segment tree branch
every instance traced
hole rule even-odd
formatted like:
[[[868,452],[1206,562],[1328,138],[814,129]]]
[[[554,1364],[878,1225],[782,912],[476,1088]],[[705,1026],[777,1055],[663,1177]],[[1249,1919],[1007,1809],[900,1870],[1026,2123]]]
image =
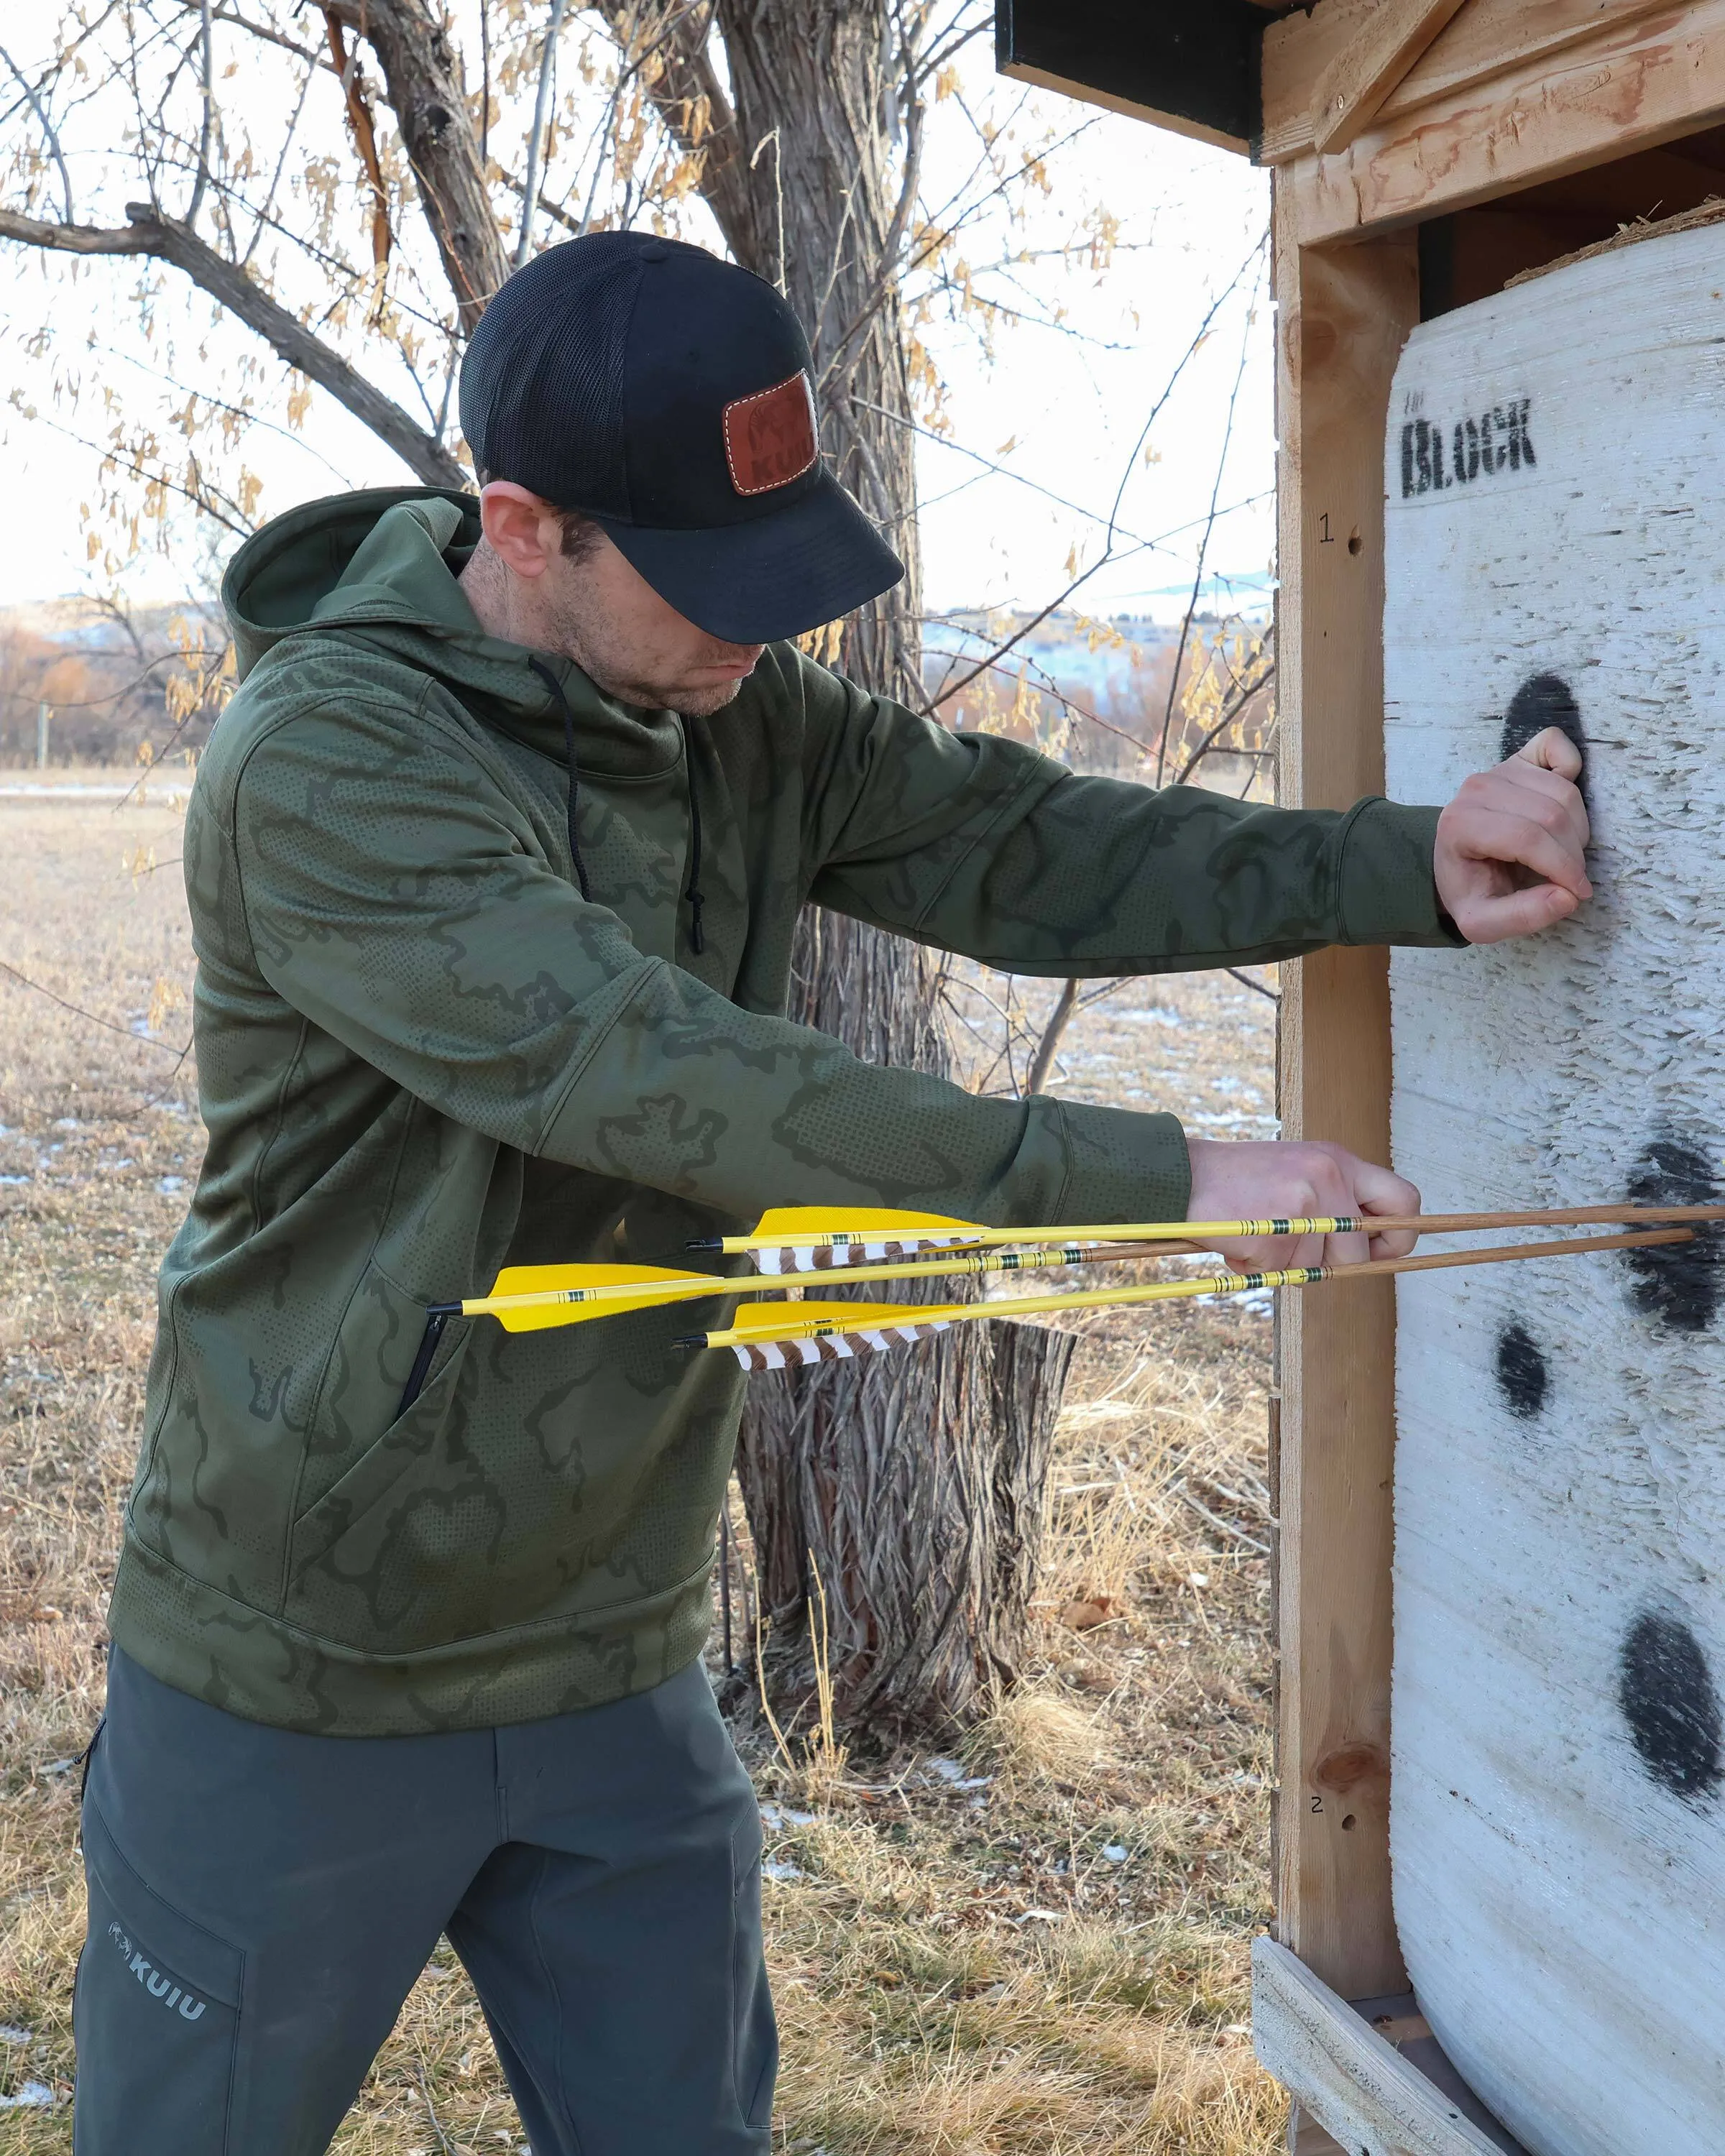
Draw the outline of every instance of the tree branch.
[[[338,18],[372,45],[383,75],[385,99],[394,113],[457,307],[462,331],[470,335],[510,271],[491,205],[456,53],[445,22],[418,0],[322,0],[325,16]]]
[[[45,136],[61,180],[64,215],[69,223],[74,218],[73,191],[69,175],[56,131],[34,89],[3,47],[0,47],[0,57],[19,85]]]
[[[519,239],[513,260],[516,269],[522,267],[530,257],[542,154],[546,140],[547,115],[555,70],[557,43],[566,0],[551,0],[550,15],[543,42],[527,157],[526,177],[521,191],[523,205]]]
[[[677,0],[665,20],[655,27],[636,0],[594,0],[597,9],[632,69],[657,57],[660,70],[648,85],[648,95],[661,122],[684,155],[703,159],[701,190],[733,255],[742,265],[762,273],[766,253],[751,206],[745,160],[732,104],[707,51],[712,12],[708,0]],[[695,115],[704,107],[707,118],[704,129],[697,125]]]
[[[342,84],[351,132],[373,192],[373,210],[372,237],[374,269],[379,275],[375,305],[381,310],[383,296],[382,273],[387,272],[392,246],[388,191],[377,148],[375,131],[365,85],[357,64],[357,54],[347,52],[342,23],[334,11],[325,11],[326,28],[331,55]]]
[[[1041,1092],[1045,1087],[1062,1038],[1078,1003],[1081,984],[1077,978],[1065,980],[1060,996],[1045,1028],[1025,1080],[1024,1091],[1027,1096]]]
[[[283,361],[326,390],[380,439],[427,485],[463,488],[470,482],[458,461],[401,408],[301,324],[235,264],[218,254],[182,225],[161,217],[146,204],[127,204],[130,223],[121,228],[52,223],[0,208],[0,238],[47,250],[88,256],[144,256],[162,260],[177,269],[263,338]]]
[[[200,35],[202,120],[194,189],[184,222],[188,228],[194,228],[208,186],[214,120],[213,33],[211,0],[202,0]]]
[[[1236,695],[1224,704],[1220,716],[1181,765],[1173,783],[1184,785],[1200,762],[1210,752],[1223,733],[1234,723],[1253,699],[1273,682],[1276,670],[1274,660],[1267,660],[1261,670],[1238,688]]]

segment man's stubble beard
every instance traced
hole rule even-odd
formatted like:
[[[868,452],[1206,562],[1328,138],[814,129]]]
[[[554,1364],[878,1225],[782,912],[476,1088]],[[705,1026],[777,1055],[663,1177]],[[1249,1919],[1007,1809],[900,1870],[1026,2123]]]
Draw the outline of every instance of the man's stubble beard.
[[[660,698],[662,706],[687,717],[703,718],[711,716],[736,700],[743,685],[743,679],[738,679],[715,687]]]
[[[602,609],[592,613],[566,600],[555,608],[556,648],[581,667],[603,693],[623,703],[649,710],[670,710],[685,716],[702,718],[714,715],[736,699],[742,685],[742,679],[699,689],[680,690],[675,684],[629,678],[626,662],[612,662],[604,649],[609,618]]]

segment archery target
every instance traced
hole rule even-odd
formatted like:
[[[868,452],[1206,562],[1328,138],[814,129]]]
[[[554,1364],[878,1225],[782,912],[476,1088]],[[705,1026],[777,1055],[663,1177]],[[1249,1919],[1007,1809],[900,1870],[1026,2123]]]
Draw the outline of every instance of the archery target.
[[[1414,1277],[1399,1282],[1392,1836],[1396,1914],[1411,1979],[1439,2039],[1477,2092],[1534,2156],[1717,2156],[1725,2147],[1725,1379],[1720,1245],[1712,1239],[1678,1250]],[[1584,746],[1596,898],[1575,920],[1533,940],[1461,952],[1399,952],[1393,959],[1395,1158],[1433,1210],[1610,1200],[1711,1201],[1725,1181],[1725,225],[1629,244],[1420,327],[1396,372],[1387,444],[1386,694],[1389,792],[1432,803],[1552,722]]]

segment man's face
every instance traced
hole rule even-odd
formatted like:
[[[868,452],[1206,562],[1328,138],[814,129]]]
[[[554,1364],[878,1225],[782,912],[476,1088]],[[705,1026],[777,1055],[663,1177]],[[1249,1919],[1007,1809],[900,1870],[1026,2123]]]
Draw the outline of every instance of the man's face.
[[[626,702],[706,716],[733,700],[762,653],[763,646],[731,644],[713,637],[677,612],[644,581],[605,534],[597,532],[592,551],[574,561],[560,554],[547,572],[546,599],[563,635],[561,645],[603,689]]]
[[[627,703],[707,716],[732,701],[765,647],[732,644],[711,636],[677,612],[646,583],[603,532],[593,532],[591,549],[575,559],[562,553],[561,527],[549,506],[507,482],[494,482],[480,495],[487,541],[508,573],[501,591],[485,584],[473,595],[482,620],[506,636],[572,657],[602,690]],[[500,618],[485,620],[500,606]]]

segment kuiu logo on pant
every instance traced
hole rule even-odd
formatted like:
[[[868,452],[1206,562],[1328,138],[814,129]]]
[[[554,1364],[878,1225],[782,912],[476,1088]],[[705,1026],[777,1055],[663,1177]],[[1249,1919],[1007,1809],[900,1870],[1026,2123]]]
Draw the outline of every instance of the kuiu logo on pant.
[[[108,1928],[108,1936],[116,1943],[131,1972],[150,1994],[188,2021],[196,2021],[206,2011],[206,2003],[184,1989],[156,1969],[133,1944],[118,1922],[112,1922]]]

